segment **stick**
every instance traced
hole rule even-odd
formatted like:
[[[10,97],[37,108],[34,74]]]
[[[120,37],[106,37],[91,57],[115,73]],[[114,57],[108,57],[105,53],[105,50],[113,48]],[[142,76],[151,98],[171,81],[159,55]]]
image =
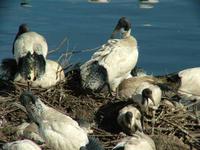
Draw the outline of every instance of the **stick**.
[[[67,39],[67,37],[65,37],[60,43],[57,47],[57,48],[52,50],[48,52],[48,56],[49,55],[57,51],[66,43]]]

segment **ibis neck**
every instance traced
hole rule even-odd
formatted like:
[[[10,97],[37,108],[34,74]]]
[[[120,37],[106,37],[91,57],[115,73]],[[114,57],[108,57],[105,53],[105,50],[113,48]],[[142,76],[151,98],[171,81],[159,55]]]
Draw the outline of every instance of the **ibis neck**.
[[[130,29],[127,31],[122,33],[122,38],[128,38],[129,37],[131,33],[131,29]]]

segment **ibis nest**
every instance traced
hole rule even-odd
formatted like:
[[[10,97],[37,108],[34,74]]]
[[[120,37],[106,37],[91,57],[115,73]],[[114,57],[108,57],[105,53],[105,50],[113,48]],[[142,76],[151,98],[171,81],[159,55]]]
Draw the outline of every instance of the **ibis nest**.
[[[36,96],[41,98],[44,103],[53,108],[75,119],[80,118],[85,120],[92,124],[93,133],[90,135],[99,139],[100,143],[104,146],[105,149],[112,149],[120,140],[124,135],[121,131],[116,121],[119,109],[131,103],[130,102],[118,99],[113,96],[111,96],[107,93],[94,93],[81,89],[79,70],[75,69],[67,73],[65,80],[52,87],[47,89],[39,88],[29,88]],[[194,112],[187,108],[190,106],[172,108],[167,103],[161,103],[161,105],[156,112],[156,119],[154,135],[150,135],[154,140],[158,150],[169,150],[199,149],[200,145],[200,127]],[[30,121],[23,106],[20,104],[19,99],[20,94],[27,89],[27,85],[4,81],[0,81],[0,140],[7,142],[23,139],[20,137],[16,136],[16,127],[24,122],[30,122]],[[151,116],[147,116],[144,124],[145,130],[144,132],[149,135],[151,134],[151,124],[150,120]],[[175,98],[167,94],[163,96],[162,100],[166,99],[171,100]],[[49,149],[46,145],[42,149]]]

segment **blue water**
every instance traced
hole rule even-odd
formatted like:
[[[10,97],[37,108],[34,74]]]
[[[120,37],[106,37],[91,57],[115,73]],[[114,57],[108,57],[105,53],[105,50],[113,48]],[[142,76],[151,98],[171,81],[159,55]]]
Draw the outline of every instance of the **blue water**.
[[[58,52],[48,56],[51,59],[57,60],[61,54],[66,52],[66,50],[79,50],[92,49],[101,45],[106,42],[119,18],[122,16],[127,16],[132,21],[132,34],[137,38],[139,49],[139,55],[138,66],[142,67],[150,74],[162,74],[177,71],[186,68],[200,66],[200,0],[161,0],[150,9],[141,9],[138,0],[112,0],[111,3],[105,4],[99,4],[89,3],[85,0],[29,0],[32,7],[20,7],[20,0],[2,0],[0,3],[0,60],[7,57],[12,57],[11,49],[13,40],[18,29],[19,24],[27,22],[32,30],[44,35],[47,40],[49,46],[49,50],[56,48],[60,42],[67,36],[68,42]],[[71,62],[83,62],[90,58],[90,57],[93,52],[87,52],[83,53],[75,54],[71,57]]]

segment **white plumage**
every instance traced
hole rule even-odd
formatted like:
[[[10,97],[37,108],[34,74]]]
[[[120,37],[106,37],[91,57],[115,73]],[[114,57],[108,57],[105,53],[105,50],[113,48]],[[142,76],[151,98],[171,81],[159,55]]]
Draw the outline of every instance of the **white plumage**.
[[[78,124],[77,122],[68,116],[65,115],[52,108],[45,105],[40,99],[35,97],[29,92],[25,92],[20,96],[20,100],[22,104],[26,107],[28,114],[38,126],[39,127],[39,131],[41,135],[45,141],[52,149],[57,150],[80,150],[81,147],[87,147],[87,144],[90,144],[88,139],[87,134]],[[98,147],[97,150],[99,150]]]
[[[190,68],[174,73],[158,77],[160,83],[168,87],[167,89],[171,89],[175,92],[182,98],[181,101],[183,104],[187,104],[192,102],[192,100],[195,100],[200,101],[200,67],[196,67],[194,68]],[[199,119],[199,115],[197,111],[198,107],[199,107],[197,103],[196,105],[193,105],[193,109],[197,118],[197,121],[200,122]]]
[[[145,9],[150,9],[154,7],[154,5],[158,3],[160,1],[158,0],[139,0],[140,3],[139,4],[140,8]],[[148,25],[150,25],[149,23]]]
[[[118,124],[120,125],[122,129],[125,133],[130,135],[134,134],[137,130],[142,131],[143,129],[142,130],[141,119],[141,115],[138,109],[131,105],[129,105],[125,107],[120,110],[118,115],[117,120]]]
[[[41,150],[41,148],[33,142],[29,140],[22,140],[20,141],[16,141],[4,144],[2,148],[2,150]]]
[[[159,0],[139,0],[141,3],[146,4],[154,4],[159,2]]]
[[[133,77],[125,80],[119,85],[118,89],[118,93],[120,98],[129,99],[131,99],[140,105],[141,109],[142,107],[144,111],[145,111],[147,107],[154,109],[157,109],[159,106],[161,99],[162,95],[162,91],[161,91],[160,87],[154,84],[154,79],[150,76],[142,76],[140,77]],[[143,98],[142,93],[144,89],[150,89],[152,92],[151,96],[153,100],[153,102],[150,98],[148,101],[148,103],[147,105],[147,101],[143,101],[145,102],[142,104]]]
[[[180,78],[181,82],[180,86],[178,90],[178,92],[184,96],[185,96],[190,99],[196,99],[200,100],[200,67],[195,67],[197,68],[191,68],[183,70],[178,73],[178,75]]]
[[[159,86],[155,85],[154,82],[155,82],[153,77],[149,76],[142,76],[140,77],[133,77],[125,80],[119,85],[118,92],[119,96],[126,99],[130,99],[139,104],[142,113],[146,112],[147,114],[149,110],[149,109],[153,110],[153,114],[152,123],[153,124],[152,133],[154,132],[155,116],[155,112],[158,108],[160,105],[161,98],[162,96],[162,92]]]
[[[44,73],[45,69],[45,63],[48,50],[47,42],[43,36],[35,32],[30,32],[26,24],[22,24],[21,26],[20,24],[19,30],[17,34],[13,43],[13,50],[14,58],[16,59],[18,67],[19,72],[24,79],[33,81],[34,80],[41,77]]]
[[[112,0],[88,0],[88,2],[97,3],[108,3]]]
[[[121,31],[122,37],[122,39],[111,39],[99,49],[93,55],[89,61],[85,63],[81,66],[81,72],[82,82],[84,87],[89,88],[93,90],[97,90],[100,86],[104,85],[104,83],[100,84],[95,82],[107,82],[110,87],[111,91],[115,91],[121,81],[129,77],[131,71],[135,66],[137,62],[138,58],[138,54],[137,43],[136,39],[132,36],[130,34],[131,30],[131,26],[128,20],[124,17],[122,17],[119,21],[112,35],[112,37],[113,37],[115,33]],[[102,73],[102,69],[90,69],[92,68],[94,63],[98,66],[93,68],[97,68],[99,66],[103,67],[106,71],[103,71],[106,73]],[[101,74],[95,76],[89,77],[93,72]],[[96,86],[93,85],[95,84]]]
[[[154,110],[158,109],[158,108],[160,104],[162,93],[162,92],[159,86],[155,85],[152,84],[147,82],[143,82],[136,90],[136,94],[137,95],[133,96],[133,100],[139,104],[142,109],[143,107],[146,111],[147,108],[155,109]],[[142,104],[142,100],[144,97],[143,98],[142,93],[145,89],[149,89],[152,93],[152,99],[148,98],[148,101],[144,101],[144,104]]]
[[[46,58],[48,50],[47,42],[46,42],[45,38],[41,35],[35,32],[27,32],[22,34],[16,39],[16,40],[14,44],[14,56],[17,62],[19,61],[19,58],[26,56],[27,53],[30,52],[32,56],[35,51],[38,54],[42,55]]]
[[[44,75],[39,79],[37,79],[31,82],[31,85],[34,87],[39,87],[46,88],[56,85],[59,81],[64,80],[65,77],[64,72],[61,66],[56,62],[52,60],[48,60],[47,58],[46,62],[46,66]],[[22,82],[22,83],[26,81],[22,78],[20,74],[18,74],[18,75],[15,79],[15,81]]]
[[[145,133],[140,132],[136,132],[133,136],[129,136],[122,139],[113,149],[114,150],[156,150],[154,141],[147,135],[143,134]]]
[[[196,68],[191,68],[185,69],[181,71],[174,73],[169,74],[161,76],[157,76],[157,79],[159,83],[164,85],[165,89],[164,87],[163,90],[167,89],[168,90],[173,90],[179,94],[181,95],[179,96],[185,97],[189,99],[199,99],[200,97],[200,82],[199,77],[200,79],[200,67],[194,67]]]

